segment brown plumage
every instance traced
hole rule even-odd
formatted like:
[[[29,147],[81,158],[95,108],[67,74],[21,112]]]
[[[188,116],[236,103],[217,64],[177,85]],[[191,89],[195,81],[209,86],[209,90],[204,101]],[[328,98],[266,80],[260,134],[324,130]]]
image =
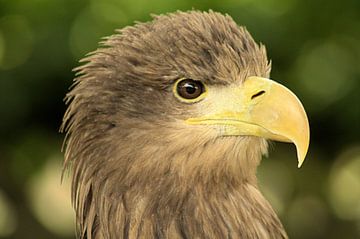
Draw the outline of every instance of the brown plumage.
[[[267,143],[265,139],[253,136],[220,137],[214,127],[184,124],[185,119],[198,115],[200,104],[180,102],[173,94],[172,88],[176,79],[189,78],[204,82],[207,86],[220,89],[234,84],[241,85],[248,76],[269,77],[270,67],[264,46],[256,44],[245,28],[237,26],[230,16],[212,12],[189,11],[157,16],[150,22],[124,28],[106,39],[100,48],[83,60],[86,64],[76,69],[78,73],[74,86],[67,96],[68,107],[62,128],[67,134],[66,141],[65,164],[72,169],[72,198],[75,209],[79,238],[97,239],[102,238],[167,238],[171,239],[212,238],[287,238],[281,223],[271,207],[258,190],[256,176],[256,170],[262,155],[267,152]]]

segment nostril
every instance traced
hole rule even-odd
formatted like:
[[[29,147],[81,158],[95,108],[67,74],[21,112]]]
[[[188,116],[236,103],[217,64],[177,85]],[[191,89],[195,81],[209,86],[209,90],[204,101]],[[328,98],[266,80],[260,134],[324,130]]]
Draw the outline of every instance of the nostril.
[[[251,95],[251,99],[253,99],[259,96],[260,96],[266,92],[263,90],[262,90],[260,91],[252,96]]]

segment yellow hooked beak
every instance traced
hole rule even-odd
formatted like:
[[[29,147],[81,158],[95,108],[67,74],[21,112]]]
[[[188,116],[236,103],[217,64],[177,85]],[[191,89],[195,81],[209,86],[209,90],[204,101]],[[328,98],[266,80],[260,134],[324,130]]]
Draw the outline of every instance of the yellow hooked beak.
[[[213,125],[222,126],[222,135],[249,135],[262,137],[268,139],[285,142],[290,142],[294,143],[297,149],[298,167],[301,167],[306,155],[308,149],[310,136],[307,116],[301,103],[294,93],[282,85],[274,81],[265,78],[257,77],[250,77],[239,87],[229,87],[213,94],[213,99],[210,114],[195,118],[190,118],[185,121],[189,124]]]

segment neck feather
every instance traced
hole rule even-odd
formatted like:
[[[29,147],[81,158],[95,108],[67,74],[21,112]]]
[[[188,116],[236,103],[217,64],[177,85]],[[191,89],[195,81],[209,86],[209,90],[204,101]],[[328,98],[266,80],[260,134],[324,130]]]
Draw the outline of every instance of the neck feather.
[[[81,238],[175,238],[287,238],[280,222],[271,207],[258,190],[255,173],[261,157],[266,151],[267,146],[265,141],[254,137],[237,138],[233,137],[219,138],[211,142],[198,140],[205,137],[191,137],[194,141],[179,140],[187,137],[178,132],[168,137],[153,137],[150,143],[144,135],[129,135],[115,148],[101,148],[101,150],[88,152],[85,144],[81,152],[69,152],[68,157],[77,156],[73,163],[73,197]],[[98,142],[99,146],[114,145],[107,142]],[[130,143],[137,142],[137,146]],[[172,141],[179,143],[168,143]]]

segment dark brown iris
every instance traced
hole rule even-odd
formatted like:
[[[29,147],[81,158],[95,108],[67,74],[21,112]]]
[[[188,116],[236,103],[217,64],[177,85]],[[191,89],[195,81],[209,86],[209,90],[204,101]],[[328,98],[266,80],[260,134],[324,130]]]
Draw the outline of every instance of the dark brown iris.
[[[194,99],[200,96],[204,91],[204,86],[200,81],[196,81],[191,79],[185,79],[180,81],[179,81],[177,85],[177,92],[179,96],[185,99]]]

